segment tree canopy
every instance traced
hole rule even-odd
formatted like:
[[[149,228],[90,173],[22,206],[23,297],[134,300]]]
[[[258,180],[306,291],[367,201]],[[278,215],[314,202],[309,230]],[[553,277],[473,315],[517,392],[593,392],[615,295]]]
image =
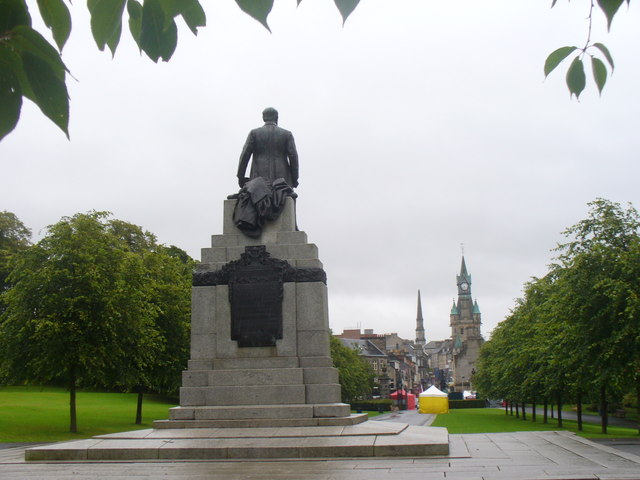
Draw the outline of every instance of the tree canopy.
[[[10,269],[10,261],[12,256],[25,249],[30,245],[31,231],[20,221],[16,215],[11,212],[5,211],[0,212],[0,293],[8,287],[7,279]]]
[[[0,373],[5,382],[64,383],[70,390],[70,431],[77,431],[75,392],[80,385],[130,389],[136,386],[147,386],[163,392],[175,390],[188,357],[189,295],[192,263],[175,256],[175,251],[156,245],[154,237],[137,226],[109,218],[107,212],[90,212],[65,218],[50,227],[42,240],[13,257],[9,279],[9,287],[2,295],[5,310],[0,318]]]
[[[589,217],[564,230],[566,241],[557,247],[558,256],[545,277],[533,280],[525,286],[524,294],[511,313],[494,331],[492,338],[482,347],[476,381],[479,390],[489,397],[510,399],[517,402],[543,397],[553,399],[559,404],[570,399],[580,403],[585,395],[594,403],[599,403],[603,418],[602,428],[606,433],[608,404],[611,398],[621,398],[622,394],[635,390],[640,397],[640,216],[631,205],[625,210],[619,205],[604,199],[598,199],[590,203]]]
[[[66,80],[70,71],[60,56],[72,30],[72,19],[65,0],[37,0],[38,11],[45,25],[50,31],[55,46],[32,26],[31,12],[25,0],[0,0],[0,140],[14,129],[19,121],[23,98],[29,99],[68,136],[69,102]],[[199,0],[87,0],[92,34],[98,49],[104,51],[107,47],[114,56],[124,28],[126,10],[128,30],[139,48],[153,61],[169,61],[177,46],[178,30],[176,19],[181,18],[193,34],[197,36],[198,28],[206,26],[206,15]],[[609,27],[623,3],[630,4],[630,0],[597,0],[598,10],[594,9],[596,0],[591,0],[587,18],[588,32],[584,47],[567,46],[557,49],[548,56],[544,66],[545,78],[573,53],[577,53],[567,71],[566,80],[571,96],[579,97],[586,84],[584,59],[588,56],[596,86],[601,93],[607,80],[608,69],[614,70],[614,59],[605,44],[591,41],[591,28],[596,10],[605,16]],[[275,0],[236,0],[237,6],[271,31],[267,20]],[[359,4],[359,0],[333,0],[344,22]],[[552,8],[558,0],[552,0]]]
[[[372,368],[367,361],[362,358],[357,350],[350,348],[342,343],[339,339],[331,335],[330,340],[330,350],[334,365],[338,369],[341,388],[342,400],[347,403],[357,398],[371,394],[373,387],[375,375]]]

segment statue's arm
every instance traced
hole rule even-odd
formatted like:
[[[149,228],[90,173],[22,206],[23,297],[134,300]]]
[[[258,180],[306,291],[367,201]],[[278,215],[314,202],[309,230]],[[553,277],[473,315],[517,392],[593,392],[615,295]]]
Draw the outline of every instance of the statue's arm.
[[[299,168],[298,155],[293,135],[289,133],[289,138],[287,144],[287,153],[289,161],[293,183],[292,187],[297,187],[299,182],[298,183],[299,173]]]
[[[243,185],[243,181],[249,161],[254,149],[254,139],[253,132],[250,132],[248,136],[242,151],[239,162],[237,175],[241,188]]]

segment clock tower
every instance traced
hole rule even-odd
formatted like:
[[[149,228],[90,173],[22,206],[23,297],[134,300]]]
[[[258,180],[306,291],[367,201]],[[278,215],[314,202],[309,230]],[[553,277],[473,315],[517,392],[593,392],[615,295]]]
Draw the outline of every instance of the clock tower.
[[[459,275],[455,275],[458,289],[458,300],[454,302],[450,316],[451,336],[453,347],[453,371],[454,387],[456,391],[471,390],[473,381],[472,377],[479,354],[480,347],[484,341],[481,334],[481,313],[477,301],[473,300],[471,291],[472,277],[468,272],[464,256],[463,256]]]

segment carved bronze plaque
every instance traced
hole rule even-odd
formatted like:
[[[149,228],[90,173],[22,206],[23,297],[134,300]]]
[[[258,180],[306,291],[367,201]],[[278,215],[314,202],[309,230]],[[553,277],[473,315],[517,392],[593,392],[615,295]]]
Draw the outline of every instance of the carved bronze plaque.
[[[282,317],[283,279],[286,262],[271,258],[263,247],[247,247],[246,252],[242,255],[242,259],[233,265],[229,272],[229,295],[231,310],[231,339],[237,341],[239,347],[250,347],[275,346],[277,340],[283,337]]]

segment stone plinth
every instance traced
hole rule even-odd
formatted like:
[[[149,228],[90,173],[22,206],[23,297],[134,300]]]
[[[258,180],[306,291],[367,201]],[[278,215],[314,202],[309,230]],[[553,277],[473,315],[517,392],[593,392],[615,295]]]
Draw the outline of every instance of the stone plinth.
[[[449,438],[446,428],[413,426],[402,423],[374,421],[352,426],[238,428],[151,429],[97,436],[92,439],[52,444],[25,450],[26,461],[111,461],[192,460],[280,458],[295,459],[301,458],[370,457],[416,457],[449,455]]]
[[[192,295],[191,358],[180,389],[180,406],[170,410],[170,420],[154,422],[156,428],[210,427],[350,425],[364,421],[366,417],[350,414],[350,406],[341,402],[337,370],[333,367],[329,349],[328,305],[326,279],[316,245],[308,243],[306,234],[296,229],[295,201],[289,197],[280,218],[266,224],[260,237],[255,240],[246,236],[233,225],[233,211],[237,200],[225,200],[223,234],[212,236],[211,247],[202,249],[202,261],[195,274]],[[229,272],[252,247],[263,246],[268,258],[263,262],[274,262],[286,271],[282,285],[282,337],[269,346],[244,347],[232,338],[232,319]]]

